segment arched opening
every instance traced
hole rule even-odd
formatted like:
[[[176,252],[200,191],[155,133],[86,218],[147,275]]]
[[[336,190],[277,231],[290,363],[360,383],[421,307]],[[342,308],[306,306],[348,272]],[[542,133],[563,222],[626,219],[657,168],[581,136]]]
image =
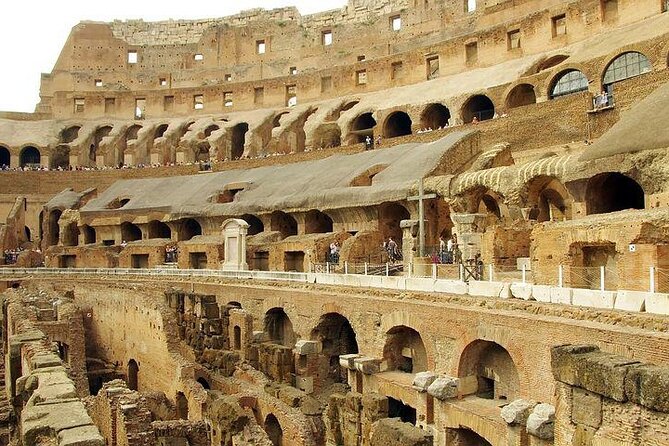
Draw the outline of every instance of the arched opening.
[[[384,239],[386,239],[391,236],[396,243],[400,244],[402,237],[402,230],[399,223],[403,220],[407,220],[411,217],[409,211],[403,206],[397,203],[383,203],[379,208],[379,229]]]
[[[283,309],[276,307],[267,311],[264,318],[264,331],[267,337],[271,342],[290,347],[295,346],[296,338],[293,329],[292,323]]]
[[[534,74],[538,73],[542,71],[556,66],[565,61],[570,56],[564,55],[555,55],[539,63]],[[532,74],[534,73],[529,73]]]
[[[138,379],[139,367],[137,362],[132,358],[128,363],[127,382],[129,390],[135,390],[135,391],[139,390],[138,383]]]
[[[189,240],[197,236],[202,235],[202,229],[200,223],[194,219],[185,219],[179,224],[180,230],[180,240],[185,241]]]
[[[509,93],[506,100],[506,105],[509,109],[532,104],[536,104],[536,96],[534,86],[530,84],[519,84],[512,89]]]
[[[71,126],[62,130],[60,134],[60,142],[63,144],[67,144],[71,143],[77,139],[79,135],[79,132],[81,128],[80,126]]]
[[[615,172],[598,174],[588,181],[586,192],[586,207],[588,215],[614,212],[629,209],[645,209],[645,197],[643,189],[636,181],[622,174]]]
[[[128,222],[121,223],[121,234],[122,240],[126,242],[137,241],[142,239],[142,233],[140,227],[132,223]]]
[[[64,228],[63,239],[63,246],[77,246],[79,239],[79,230],[78,226],[76,222],[71,222]]]
[[[27,242],[28,240],[28,242],[32,241],[31,232],[30,228],[28,226],[24,226],[24,235]]]
[[[8,148],[4,147],[5,146],[0,146],[0,168],[6,167],[10,167],[11,163],[11,156],[9,151]]]
[[[288,114],[290,112],[283,112],[276,115],[273,120],[272,127],[273,128],[277,128],[281,126],[281,120],[283,116]]]
[[[271,231],[276,231],[280,232],[283,239],[290,236],[297,235],[297,223],[295,219],[290,215],[281,211],[276,211],[271,214],[270,220],[271,224]]]
[[[421,129],[429,129],[436,130],[436,129],[448,127],[451,116],[450,111],[447,107],[439,103],[433,103],[435,104],[430,104],[426,107],[421,115]]]
[[[482,437],[473,431],[465,428],[461,428],[459,429],[448,429],[449,436],[452,440],[452,444],[460,446],[492,446],[492,444]]]
[[[329,233],[333,232],[333,222],[331,218],[326,214],[320,211],[316,210],[312,210],[306,213],[305,220],[305,234],[325,233]]]
[[[568,202],[570,197],[568,192],[564,186],[555,178],[546,176],[540,176],[533,179],[528,186],[528,202],[532,207],[529,218],[538,222],[555,221],[563,221],[571,218]]]
[[[383,133],[385,138],[391,138],[408,135],[412,133],[411,127],[412,123],[411,119],[407,113],[401,111],[397,111],[389,115],[385,121]]]
[[[49,225],[48,223],[49,231],[49,235],[48,246],[54,246],[58,245],[60,238],[60,231],[59,220],[62,214],[62,211],[58,209],[53,209],[49,214]]]
[[[241,123],[234,126],[231,131],[231,135],[230,139],[231,145],[231,159],[234,160],[239,159],[243,156],[245,148],[246,138],[246,134],[249,129],[248,123]]]
[[[129,127],[126,132],[126,141],[138,140],[138,134],[140,129],[142,129],[142,126],[136,124]]]
[[[478,213],[485,214],[496,219],[501,219],[501,211],[497,199],[491,193],[486,193],[480,198],[478,206]]]
[[[38,167],[41,165],[41,156],[40,151],[36,148],[32,146],[27,146],[22,149],[20,153],[19,159],[19,163],[20,167],[24,168]]]
[[[476,340],[468,345],[463,351],[459,361],[458,378],[467,379],[477,383],[476,394],[479,398],[514,401],[519,395],[519,378],[517,368],[507,350],[499,344],[483,340]]]
[[[588,78],[580,71],[573,69],[559,73],[554,79],[549,90],[549,95],[550,99],[554,99],[560,97],[588,90]]]
[[[427,355],[425,347],[420,334],[415,330],[404,325],[391,328],[386,334],[386,341],[384,347],[383,357],[388,365],[388,370],[395,370],[407,373],[416,373],[427,370]]]
[[[245,221],[249,224],[248,233],[249,236],[256,235],[260,233],[264,232],[264,225],[262,221],[257,217],[249,214],[245,214],[240,218]]]
[[[83,243],[86,244],[93,244],[97,242],[96,237],[96,232],[94,228],[88,225],[82,225],[80,229],[81,233],[83,236]]]
[[[239,326],[235,325],[233,329],[233,348],[236,350],[241,350],[241,329]]]
[[[154,139],[156,139],[164,136],[168,128],[168,124],[162,124],[158,126],[157,126],[154,133]]]
[[[373,135],[374,129],[377,123],[373,116],[371,112],[367,112],[360,115],[354,119],[351,125],[351,134],[353,134],[355,139],[354,142],[361,143],[365,142],[366,137],[368,136],[372,137]]]
[[[321,126],[315,133],[312,139],[313,146],[319,148],[328,148],[337,147],[341,146],[341,131],[339,127],[334,123],[329,123]]]
[[[59,145],[52,151],[50,159],[50,169],[69,169],[70,165],[70,147],[66,145]]]
[[[318,324],[311,332],[311,339],[322,343],[322,354],[329,356],[329,364],[328,379],[332,382],[336,382],[347,383],[347,374],[346,370],[341,368],[339,361],[339,356],[341,355],[358,353],[358,346],[355,333],[348,319],[339,313],[328,313],[321,317]]]
[[[417,416],[416,409],[407,404],[400,400],[391,397],[387,397],[388,399],[388,418],[398,418],[405,423],[409,423],[415,425],[417,420]]]
[[[210,137],[213,132],[220,129],[220,127],[219,126],[214,124],[207,127],[204,132],[204,137],[206,138]]]
[[[89,159],[92,163],[96,162],[97,153],[100,147],[100,144],[103,138],[109,135],[112,130],[112,126],[104,126],[96,129],[94,136],[94,141],[89,150]]]
[[[475,95],[467,100],[462,109],[462,118],[464,123],[470,123],[472,122],[488,120],[493,118],[495,114],[495,108],[493,103],[486,95]]]
[[[280,424],[277,418],[273,414],[269,414],[266,418],[264,424],[264,429],[268,436],[273,446],[283,446],[283,432]]]
[[[652,66],[649,60],[644,54],[637,52],[627,52],[618,56],[611,61],[604,72],[603,80],[603,84],[608,93],[612,84],[623,80],[641,75],[652,71]]]
[[[185,395],[181,392],[177,392],[175,400],[175,404],[176,408],[177,418],[185,420],[189,419],[188,418],[188,401]]]
[[[165,223],[157,220],[153,220],[148,223],[148,239],[171,239],[171,230],[169,226]]]
[[[210,161],[211,157],[210,151],[211,147],[209,142],[204,141],[197,144],[195,152],[195,162],[201,162],[205,163]]]
[[[201,377],[199,377],[196,381],[206,390],[211,390],[211,387],[209,383],[205,378]]]

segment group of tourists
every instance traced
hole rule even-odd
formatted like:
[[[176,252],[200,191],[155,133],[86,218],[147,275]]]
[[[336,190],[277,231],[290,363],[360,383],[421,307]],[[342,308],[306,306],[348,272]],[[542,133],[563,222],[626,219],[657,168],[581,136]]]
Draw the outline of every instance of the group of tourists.
[[[439,238],[439,246],[438,251],[433,252],[432,257],[432,263],[443,264],[458,264],[462,263],[462,252],[459,247],[457,241],[457,235],[454,234],[446,240],[442,237]]]
[[[604,90],[599,94],[594,96],[593,101],[594,108],[595,110],[599,110],[605,108],[609,106],[609,94]]]
[[[178,259],[178,249],[176,245],[170,245],[165,248],[165,262],[168,263],[176,263]]]
[[[16,264],[19,256],[23,251],[26,251],[22,248],[21,247],[14,249],[10,249],[4,250],[4,263],[5,265],[9,265]]]

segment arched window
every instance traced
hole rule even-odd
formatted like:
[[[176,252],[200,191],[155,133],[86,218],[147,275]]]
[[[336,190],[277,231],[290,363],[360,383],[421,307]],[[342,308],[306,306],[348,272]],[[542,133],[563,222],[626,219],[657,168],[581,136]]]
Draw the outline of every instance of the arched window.
[[[519,84],[512,89],[507,97],[506,103],[508,108],[513,108],[532,104],[536,103],[536,96],[534,86],[530,84]]]
[[[462,109],[462,118],[464,123],[471,123],[476,118],[479,122],[493,118],[495,113],[495,108],[493,103],[486,95],[475,95],[467,100]]]
[[[20,154],[20,167],[30,167],[39,166],[41,163],[41,156],[40,152],[37,148],[30,146],[23,148]]]
[[[9,167],[11,158],[9,150],[5,147],[4,146],[0,146],[0,167],[1,169],[4,165],[5,166]]]
[[[400,111],[388,115],[384,127],[384,137],[390,138],[408,135],[412,133],[411,129],[412,123],[411,119],[407,113]]]
[[[371,112],[367,112],[360,115],[354,119],[351,125],[351,133],[354,137],[353,142],[361,143],[364,142],[367,136],[373,136],[374,128],[377,124]]]
[[[575,70],[570,70],[560,73],[554,82],[550,91],[550,98],[552,99],[563,96],[588,90],[588,79],[581,71]]]
[[[233,127],[231,131],[230,141],[231,147],[231,159],[234,160],[239,159],[243,156],[245,148],[246,139],[246,135],[249,129],[249,125],[246,123],[240,123]]]
[[[424,129],[431,129],[435,130],[439,128],[447,127],[449,125],[449,121],[451,117],[449,109],[440,103],[433,103],[426,107],[421,115],[421,127]]]
[[[652,68],[651,64],[647,57],[641,53],[637,52],[626,52],[616,57],[608,66],[605,71],[604,76],[603,83],[605,86],[626,79],[650,72]]]

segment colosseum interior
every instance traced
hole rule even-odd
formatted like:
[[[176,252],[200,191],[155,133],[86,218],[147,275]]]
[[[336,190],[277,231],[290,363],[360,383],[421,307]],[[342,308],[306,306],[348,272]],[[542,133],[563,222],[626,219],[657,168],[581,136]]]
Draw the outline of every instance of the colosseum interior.
[[[433,446],[669,446],[669,49],[668,0],[351,0],[340,9],[302,16],[296,8],[252,9],[228,17],[197,20],[80,22],[72,30],[52,71],[41,75],[40,100],[33,113],[0,112],[0,225],[3,355],[0,377],[0,445],[27,446]]]

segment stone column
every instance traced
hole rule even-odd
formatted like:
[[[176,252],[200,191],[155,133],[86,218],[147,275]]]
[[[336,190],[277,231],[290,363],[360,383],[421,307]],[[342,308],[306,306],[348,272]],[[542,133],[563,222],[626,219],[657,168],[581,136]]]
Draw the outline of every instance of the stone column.
[[[224,240],[224,250],[225,260],[222,266],[223,270],[233,271],[248,270],[248,265],[246,259],[246,238],[249,226],[246,221],[238,219],[227,219],[222,225]]]
[[[450,215],[453,222],[459,248],[462,252],[462,257],[463,261],[474,258],[476,254],[480,254],[481,250],[481,242],[483,233],[485,230],[485,223],[487,215],[482,213],[468,214],[461,213],[459,214],[454,213]]]
[[[418,236],[419,226],[419,220],[401,220],[400,225],[403,231],[402,246],[402,253],[404,266],[404,270],[408,272],[409,264],[414,261],[414,256],[419,256]]]

